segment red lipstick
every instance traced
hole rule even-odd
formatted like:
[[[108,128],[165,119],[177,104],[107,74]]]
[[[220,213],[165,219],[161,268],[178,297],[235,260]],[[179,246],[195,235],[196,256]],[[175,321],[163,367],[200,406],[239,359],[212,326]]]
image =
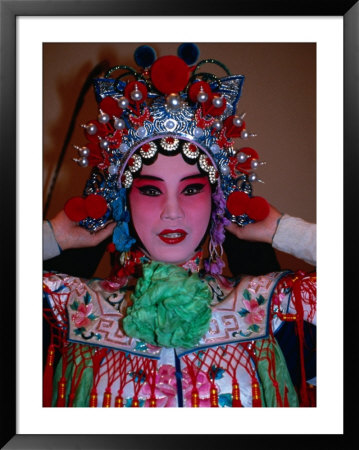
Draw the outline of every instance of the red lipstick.
[[[171,245],[180,243],[181,242],[186,238],[187,234],[188,233],[181,229],[172,230],[168,229],[166,229],[162,231],[158,235],[161,240],[167,244],[171,244]]]

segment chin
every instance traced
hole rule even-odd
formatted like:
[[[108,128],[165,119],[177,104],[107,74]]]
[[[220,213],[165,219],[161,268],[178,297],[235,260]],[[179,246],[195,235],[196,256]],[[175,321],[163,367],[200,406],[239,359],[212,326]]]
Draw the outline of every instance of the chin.
[[[162,262],[172,264],[179,264],[184,263],[190,259],[195,253],[195,250],[189,252],[187,251],[180,251],[179,248],[176,252],[175,250],[171,248],[172,249],[164,249],[160,252],[156,252],[152,255],[152,259]]]

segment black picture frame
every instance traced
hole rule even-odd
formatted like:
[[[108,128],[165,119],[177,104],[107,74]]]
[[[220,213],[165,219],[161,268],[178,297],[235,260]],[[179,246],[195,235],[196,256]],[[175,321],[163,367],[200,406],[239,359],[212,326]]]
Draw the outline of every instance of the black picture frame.
[[[0,113],[0,127],[1,208],[2,214],[1,253],[3,260],[1,275],[3,294],[2,304],[5,327],[3,334],[5,345],[1,345],[3,382],[1,389],[2,395],[1,448],[12,449],[86,448],[163,449],[188,446],[192,448],[200,447],[213,448],[224,445],[225,441],[237,437],[232,435],[136,435],[17,435],[16,427],[16,286],[19,281],[16,277],[16,256],[17,252],[16,233],[16,140],[16,17],[24,16],[184,16],[343,16],[344,20],[344,204],[345,211],[344,235],[350,238],[344,240],[344,257],[349,261],[355,261],[357,233],[354,228],[357,216],[352,182],[357,176],[358,159],[359,107],[359,64],[358,60],[359,26],[359,6],[357,0],[343,0],[336,2],[305,0],[298,2],[259,0],[243,0],[214,2],[210,1],[191,1],[185,0],[168,2],[161,0],[89,0],[85,2],[77,0],[0,0],[0,78],[1,82]],[[354,341],[355,317],[354,304],[349,301],[345,306],[345,383],[344,400],[346,415],[343,435],[330,436],[332,442],[341,448],[348,448],[355,425],[355,416],[348,412],[356,386],[355,354],[350,344]],[[293,434],[282,439],[275,435],[241,435],[237,445],[266,445],[269,438],[276,447],[292,445]],[[297,435],[294,442],[311,447],[317,446],[317,439],[329,436],[317,436]],[[349,290],[350,282],[355,273],[347,269],[344,273],[344,286]]]

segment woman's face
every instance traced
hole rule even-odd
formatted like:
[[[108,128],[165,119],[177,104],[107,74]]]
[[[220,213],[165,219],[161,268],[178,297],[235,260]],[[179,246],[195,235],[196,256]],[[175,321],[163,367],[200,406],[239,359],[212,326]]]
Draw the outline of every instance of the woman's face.
[[[211,213],[211,187],[207,176],[201,174],[196,165],[190,165],[183,160],[181,153],[174,156],[167,156],[159,154],[157,160],[151,165],[144,165],[139,176],[134,179],[129,195],[129,200],[133,225],[142,243],[152,259],[169,263],[178,264],[186,261],[193,256],[207,229]]]

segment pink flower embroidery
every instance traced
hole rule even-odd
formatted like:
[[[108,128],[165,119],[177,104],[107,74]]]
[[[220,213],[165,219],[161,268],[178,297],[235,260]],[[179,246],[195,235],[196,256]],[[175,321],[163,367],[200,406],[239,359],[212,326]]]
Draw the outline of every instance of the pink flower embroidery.
[[[257,324],[262,322],[265,316],[265,312],[263,308],[262,310],[258,304],[257,300],[253,299],[251,300],[243,300],[244,307],[249,311],[249,315],[248,313],[245,318],[245,322],[251,325],[252,324]]]
[[[210,382],[206,374],[202,371],[200,371],[197,376],[196,381],[196,387],[198,391],[200,403],[199,403],[201,407],[210,407]],[[182,381],[182,385],[184,396],[186,400],[186,406],[190,407],[192,400],[192,391],[193,387],[191,378],[188,372],[187,368],[185,368],[182,373],[183,376]]]
[[[78,308],[75,314],[72,315],[72,320],[74,323],[76,327],[81,328],[79,327],[84,327],[86,328],[91,322],[91,321],[88,317],[92,312],[93,307],[92,304],[84,305],[86,304],[81,304]]]
[[[175,407],[175,400],[177,392],[177,385],[175,373],[175,369],[172,365],[165,364],[160,367],[156,375],[155,386],[156,384],[155,391],[156,402],[158,407]],[[144,395],[146,398],[146,406],[148,406],[151,393],[151,388],[149,384],[145,382],[141,390],[141,395]]]

